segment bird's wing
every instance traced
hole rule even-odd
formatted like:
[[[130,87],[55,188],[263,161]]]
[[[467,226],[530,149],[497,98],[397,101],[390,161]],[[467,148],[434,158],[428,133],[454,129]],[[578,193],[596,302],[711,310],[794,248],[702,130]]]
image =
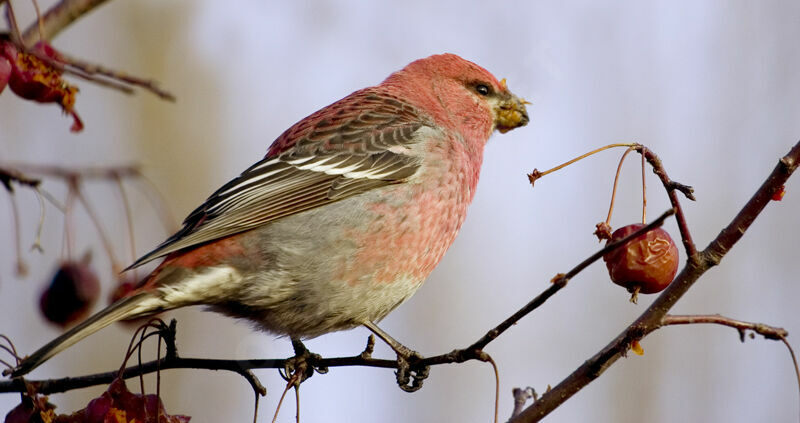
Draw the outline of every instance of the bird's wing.
[[[418,131],[429,124],[413,107],[390,95],[361,90],[319,111],[290,128],[274,142],[267,156],[219,189],[185,219],[181,229],[151,252],[138,259],[129,269],[170,253],[254,228],[274,220],[333,202],[379,187],[404,181],[415,173],[420,165],[419,159],[412,154],[411,146],[419,141]]]

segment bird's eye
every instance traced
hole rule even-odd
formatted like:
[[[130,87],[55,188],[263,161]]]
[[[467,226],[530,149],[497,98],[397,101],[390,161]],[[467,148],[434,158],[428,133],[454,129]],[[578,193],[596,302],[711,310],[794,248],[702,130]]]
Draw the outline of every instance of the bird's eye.
[[[483,96],[487,96],[489,95],[491,91],[490,87],[484,84],[478,84],[475,86],[475,90],[479,95]]]

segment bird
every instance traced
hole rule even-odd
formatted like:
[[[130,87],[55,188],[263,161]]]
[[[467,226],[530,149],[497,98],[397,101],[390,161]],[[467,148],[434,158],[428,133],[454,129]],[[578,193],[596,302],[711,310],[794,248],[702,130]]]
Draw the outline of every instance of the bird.
[[[495,131],[503,133],[528,124],[527,101],[509,92],[507,85],[479,65],[447,52],[413,61],[377,85],[358,90],[297,122],[274,140],[264,157],[215,192],[185,218],[182,228],[126,269],[131,269],[160,258],[164,260],[129,294],[75,326],[4,372],[12,377],[25,375],[64,349],[116,321],[139,318],[186,306],[201,305],[228,316],[250,321],[256,329],[297,340],[313,338],[326,333],[365,326],[389,344],[399,355],[411,352],[378,327],[377,323],[417,291],[454,241],[476,191],[486,142]]]

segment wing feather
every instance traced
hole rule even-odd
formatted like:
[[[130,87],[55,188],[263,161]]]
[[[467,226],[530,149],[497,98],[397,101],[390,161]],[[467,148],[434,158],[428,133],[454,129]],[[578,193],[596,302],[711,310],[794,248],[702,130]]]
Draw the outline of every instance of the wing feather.
[[[251,229],[269,222],[390,184],[403,182],[416,173],[420,165],[420,159],[413,154],[412,146],[420,141],[419,129],[430,125],[429,121],[412,106],[388,94],[371,91],[367,89],[355,93],[300,122],[288,130],[275,141],[266,157],[220,188],[186,218],[181,229],[151,252],[141,257],[129,269],[170,253],[202,244]]]

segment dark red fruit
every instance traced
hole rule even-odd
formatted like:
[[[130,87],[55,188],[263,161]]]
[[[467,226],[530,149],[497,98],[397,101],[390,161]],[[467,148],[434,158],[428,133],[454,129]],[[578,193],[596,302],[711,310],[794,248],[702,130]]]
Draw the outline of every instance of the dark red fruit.
[[[59,416],[58,423],[70,423],[74,422],[91,423],[122,422],[163,423],[186,423],[190,422],[190,417],[181,415],[168,415],[159,397],[153,394],[143,395],[130,392],[122,379],[115,379],[101,396],[94,399],[88,404],[86,408],[75,413],[70,416]]]
[[[40,300],[40,309],[46,319],[62,327],[67,327],[83,319],[89,312],[99,296],[100,292],[100,284],[96,275],[89,265],[88,259],[81,262],[65,262],[60,265],[50,284],[42,294]]]
[[[60,53],[45,41],[41,41],[34,45],[29,52],[19,51],[16,45],[6,37],[0,39],[0,92],[7,83],[11,90],[19,96],[26,99],[44,103],[55,103],[60,105],[64,112],[74,117],[71,132],[80,132],[83,128],[83,123],[74,109],[76,95],[78,91],[77,87],[69,84],[62,78],[63,70],[55,67],[39,57],[43,57],[57,64],[62,64],[64,59]]]
[[[656,228],[629,241],[624,245],[604,255],[604,259],[612,281],[617,284],[626,288],[634,295],[631,299],[635,303],[637,293],[649,294],[660,292],[671,283],[677,271],[679,262],[679,255],[677,247],[667,232],[660,228]],[[644,224],[633,224],[615,230],[609,242],[615,242],[642,228]]]
[[[33,393],[27,393],[22,395],[21,403],[5,415],[4,423],[21,423],[44,422],[52,421],[55,416],[55,406],[47,401],[49,397]]]

